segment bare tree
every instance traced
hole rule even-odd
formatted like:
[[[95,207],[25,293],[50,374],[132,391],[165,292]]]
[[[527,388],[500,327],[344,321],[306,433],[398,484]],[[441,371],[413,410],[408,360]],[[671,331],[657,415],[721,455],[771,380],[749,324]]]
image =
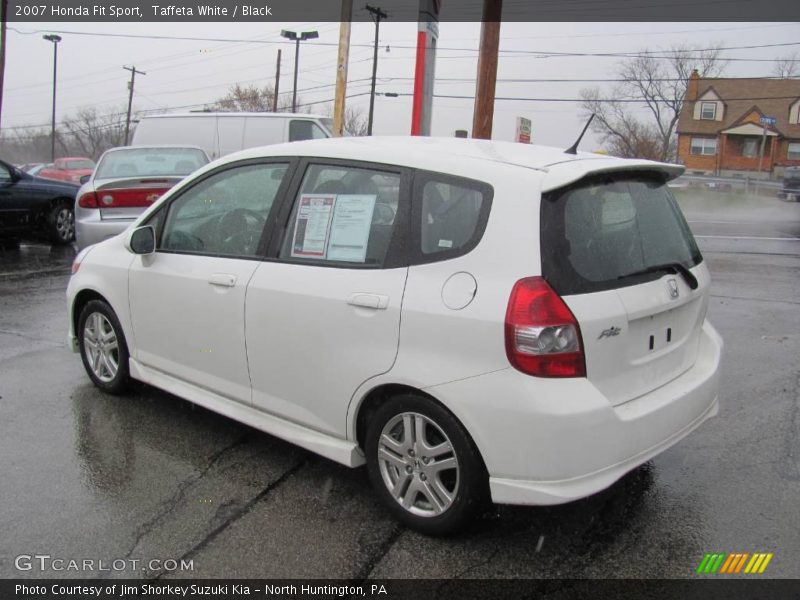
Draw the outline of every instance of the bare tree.
[[[75,116],[66,117],[57,131],[58,135],[57,139],[65,154],[78,154],[96,159],[101,154],[107,149],[117,146],[124,145],[125,129],[125,113],[121,111],[116,113],[106,114],[99,114],[95,107],[85,107],[78,110]]]
[[[274,93],[274,88],[270,83],[261,88],[255,85],[244,86],[240,84],[235,84],[229,90],[227,95],[217,100],[213,106],[214,110],[237,112],[269,112],[273,111]],[[278,103],[278,112],[291,112],[291,101],[285,96],[279,96]],[[303,112],[301,106],[301,100],[298,96],[298,104],[299,112]]]
[[[781,79],[787,79],[800,77],[800,52],[796,51],[777,59],[773,67],[773,75]]]
[[[359,106],[347,105],[345,109],[343,128],[343,134],[346,136],[359,137],[367,135],[368,127],[367,117],[364,108]],[[333,105],[327,103],[322,111],[326,116],[333,117]]]
[[[358,137],[367,135],[368,127],[367,117],[363,108],[351,105],[345,108],[343,128],[346,135],[351,136]]]
[[[647,158],[661,161],[675,159],[675,129],[685,98],[691,71],[697,69],[703,77],[716,77],[722,72],[726,64],[718,45],[712,48],[698,49],[687,46],[679,46],[663,51],[644,50],[631,59],[620,62],[616,71],[619,82],[606,95],[597,87],[581,90],[582,108],[586,118],[592,113],[596,114],[591,130],[599,134],[611,153],[619,156]],[[643,109],[644,117],[637,116],[635,107]]]
[[[75,115],[68,116],[56,127],[56,143],[57,151],[60,156],[85,156],[96,160],[105,150],[122,144],[124,136],[125,112],[121,110],[117,112],[100,114],[95,107],[86,107],[78,110]],[[20,163],[50,161],[50,127],[30,127],[6,128],[0,137],[0,155],[13,162]]]

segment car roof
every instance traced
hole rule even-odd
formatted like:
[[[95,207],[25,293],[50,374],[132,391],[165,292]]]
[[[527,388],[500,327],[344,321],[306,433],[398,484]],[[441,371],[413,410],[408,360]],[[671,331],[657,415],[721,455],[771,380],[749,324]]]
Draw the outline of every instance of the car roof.
[[[656,171],[671,179],[683,174],[684,166],[639,159],[623,159],[593,153],[581,152],[574,155],[565,153],[564,149],[546,146],[488,140],[412,136],[378,137],[361,137],[335,138],[286,143],[248,149],[224,157],[221,162],[271,156],[302,156],[359,160],[446,172],[468,160],[471,168],[475,168],[474,177],[480,179],[485,168],[487,178],[492,165],[499,163],[537,171],[542,174],[542,192],[562,187],[593,173],[636,170],[641,171]]]

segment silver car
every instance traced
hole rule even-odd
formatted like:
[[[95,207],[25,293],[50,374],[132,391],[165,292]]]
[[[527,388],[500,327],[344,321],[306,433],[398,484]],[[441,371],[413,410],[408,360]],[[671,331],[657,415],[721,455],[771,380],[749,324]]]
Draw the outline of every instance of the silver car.
[[[159,145],[154,146],[120,147],[106,151],[101,157],[94,171],[82,185],[78,193],[75,212],[76,241],[80,249],[114,236],[125,230],[139,215],[157,199],[186,176],[209,162],[209,158],[205,151],[197,147],[184,146]]]

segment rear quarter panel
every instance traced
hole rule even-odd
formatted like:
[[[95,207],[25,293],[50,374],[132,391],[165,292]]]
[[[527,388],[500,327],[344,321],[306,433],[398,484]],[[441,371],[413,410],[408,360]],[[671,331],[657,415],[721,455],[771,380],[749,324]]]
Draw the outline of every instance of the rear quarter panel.
[[[491,210],[485,231],[479,244],[468,254],[448,260],[410,267],[403,301],[399,350],[395,364],[391,371],[366,382],[356,391],[350,412],[351,433],[357,405],[369,391],[382,384],[397,383],[422,389],[495,371],[510,368],[505,352],[504,323],[508,299],[514,283],[520,278],[540,274],[538,227],[541,172],[500,164],[492,165],[488,172],[483,161],[483,169],[475,170],[465,163],[463,171],[448,173],[489,183],[494,191]],[[442,298],[443,285],[456,273],[470,273],[478,285],[473,301],[459,311],[448,308]],[[445,401],[450,410],[466,423],[469,419],[459,406]]]

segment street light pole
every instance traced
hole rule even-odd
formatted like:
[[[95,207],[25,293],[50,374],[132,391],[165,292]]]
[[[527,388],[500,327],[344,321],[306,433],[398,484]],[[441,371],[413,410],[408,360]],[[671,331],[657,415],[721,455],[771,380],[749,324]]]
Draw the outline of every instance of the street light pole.
[[[301,32],[298,36],[298,32],[285,30],[281,30],[281,36],[285,38],[296,42],[294,78],[292,108],[292,113],[296,112],[297,81],[298,77],[299,61],[299,56],[300,42],[311,39],[315,39],[319,37],[318,31],[311,31]]]
[[[296,39],[296,47],[293,80],[292,112],[296,114],[296,103],[297,87],[298,75],[299,59],[300,39],[298,36]]]
[[[55,34],[50,34],[42,36],[44,37],[42,38],[53,43],[54,48],[53,71],[52,105],[51,130],[51,162],[55,162],[55,131],[56,109],[56,86],[57,64],[57,52],[58,44],[62,39],[61,37]]]

